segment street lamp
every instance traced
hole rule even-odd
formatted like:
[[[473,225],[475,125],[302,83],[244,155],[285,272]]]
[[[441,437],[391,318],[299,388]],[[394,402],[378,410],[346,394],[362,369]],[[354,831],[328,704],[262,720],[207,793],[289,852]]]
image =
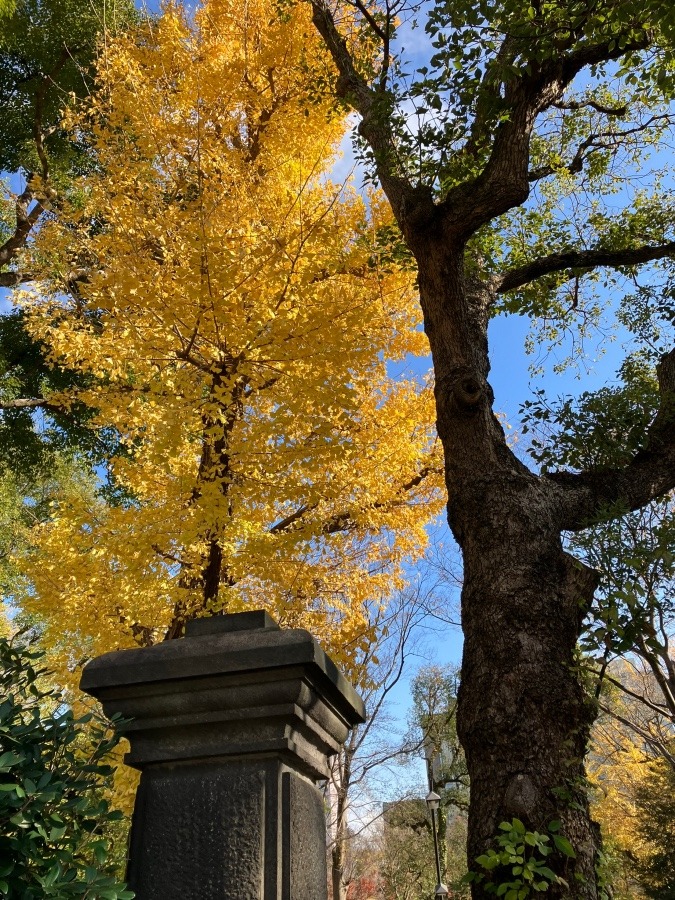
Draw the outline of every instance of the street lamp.
[[[439,851],[436,814],[440,806],[441,797],[432,790],[427,795],[425,800],[431,815],[433,837],[434,843],[435,857],[437,880],[437,885],[434,896],[437,897],[447,897],[449,892],[447,888],[441,881],[441,871]]]

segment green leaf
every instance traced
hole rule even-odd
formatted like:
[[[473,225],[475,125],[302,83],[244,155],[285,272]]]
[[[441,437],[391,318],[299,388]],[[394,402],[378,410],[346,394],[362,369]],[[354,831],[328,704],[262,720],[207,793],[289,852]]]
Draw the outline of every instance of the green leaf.
[[[18,764],[23,761],[23,757],[18,755],[11,751],[7,751],[0,755],[0,769],[10,767]]]
[[[538,874],[546,878],[552,883],[557,883],[558,877],[549,867],[543,866],[538,869]]]
[[[567,857],[571,858],[575,858],[576,856],[574,849],[568,839],[560,835],[554,835],[553,838],[556,848]]]

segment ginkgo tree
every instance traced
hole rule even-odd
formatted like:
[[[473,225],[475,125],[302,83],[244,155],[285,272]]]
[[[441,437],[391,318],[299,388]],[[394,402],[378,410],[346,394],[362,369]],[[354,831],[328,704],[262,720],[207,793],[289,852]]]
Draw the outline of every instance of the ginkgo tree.
[[[279,17],[271,0],[240,4],[211,0],[190,16],[177,5],[108,44],[100,58],[97,92],[66,124],[89,147],[92,168],[70,192],[71,203],[39,231],[31,262],[34,283],[21,298],[28,329],[44,345],[52,365],[82,374],[85,384],[49,395],[51,405],[84,404],[93,410],[92,427],[115,429],[121,448],[109,464],[118,502],[110,503],[84,481],[61,493],[49,521],[34,531],[32,552],[24,560],[33,584],[23,606],[41,620],[54,665],[72,663],[73,646],[85,654],[181,635],[185,620],[206,613],[264,606],[284,625],[308,627],[346,667],[353,649],[370,638],[365,605],[402,585],[404,563],[423,549],[426,525],[442,503],[442,464],[434,433],[431,382],[407,372],[410,356],[426,352],[410,266],[397,260],[389,213],[376,192],[364,197],[347,184],[333,184],[328,175],[345,125],[343,112],[328,98],[312,98],[311,87],[329,65],[307,14]]]

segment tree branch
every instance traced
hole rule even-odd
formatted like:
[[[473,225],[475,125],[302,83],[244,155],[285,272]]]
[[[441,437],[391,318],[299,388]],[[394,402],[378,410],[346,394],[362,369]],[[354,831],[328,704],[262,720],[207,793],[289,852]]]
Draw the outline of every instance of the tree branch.
[[[456,241],[465,242],[484,224],[520,205],[528,198],[530,186],[529,176],[530,138],[536,116],[560,101],[565,90],[580,71],[588,66],[615,59],[648,46],[650,40],[646,35],[620,49],[616,40],[596,45],[583,45],[576,50],[550,59],[543,64],[533,61],[522,67],[523,74],[503,83],[505,102],[509,115],[495,127],[491,154],[482,172],[475,178],[452,189],[440,205],[445,227]],[[481,122],[475,122],[474,129],[481,130]]]
[[[348,530],[355,525],[352,514],[347,511],[331,516],[323,525],[321,530],[323,534],[332,534]],[[286,532],[307,513],[317,509],[317,504],[310,506],[303,506],[269,528],[268,533],[277,534]],[[425,465],[419,473],[414,476],[399,489],[398,494],[405,494],[422,483],[429,475],[441,472],[441,468]],[[376,501],[370,508],[376,510],[389,508],[394,505],[401,502],[400,498],[386,501]]]
[[[590,134],[585,140],[580,143],[571,161],[562,167],[547,165],[531,171],[528,176],[530,182],[538,181],[561,170],[566,171],[570,174],[576,174],[582,171],[585,162],[594,151],[606,149],[616,152],[622,145],[624,139],[647,130],[657,122],[670,121],[673,117],[671,113],[651,116],[648,120],[634,127],[625,129],[621,131],[610,131]],[[552,106],[560,107],[560,103]]]
[[[282,533],[288,531],[293,524],[300,519],[310,509],[316,508],[304,505],[269,528],[269,533],[272,534]]]
[[[9,288],[32,281],[34,277],[32,273],[22,273],[14,271],[0,272],[0,287],[5,288]]]
[[[559,526],[562,530],[577,531],[603,520],[612,507],[626,512],[638,509],[675,488],[675,347],[668,353],[663,355],[657,369],[660,398],[660,407],[648,430],[644,447],[635,455],[630,463],[623,467],[577,473],[559,472],[543,476],[559,490]]]
[[[565,270],[589,270],[600,267],[619,268],[632,266],[675,255],[675,241],[660,245],[618,250],[600,249],[551,254],[506,272],[496,286],[496,292],[501,294],[517,290],[546,275]]]
[[[373,31],[380,39],[384,43],[387,41],[388,35],[379,25],[362,0],[352,0],[353,5],[359,10],[366,20]]]
[[[610,107],[599,103],[591,98],[584,101],[580,101],[558,102],[551,105],[559,110],[576,111],[585,108],[591,108],[599,112],[608,116],[613,116],[622,117],[626,115],[628,110],[626,105],[618,107]]]
[[[433,196],[430,188],[415,188],[406,177],[402,177],[397,171],[395,142],[391,127],[388,106],[391,102],[384,79],[375,91],[358,72],[346,41],[337,28],[334,17],[325,0],[311,0],[313,22],[332,57],[338,72],[338,77],[335,90],[338,97],[361,115],[358,131],[374,152],[376,171],[382,187],[390,202],[399,224],[422,215],[430,218],[434,212]]]
[[[34,113],[32,127],[32,133],[41,168],[41,184],[37,191],[32,182],[34,176],[28,175],[26,188],[16,199],[16,227],[14,233],[0,248],[0,268],[11,262],[25,245],[32,229],[57,194],[48,186],[49,162],[44,144],[43,121],[44,104],[50,87],[54,84],[54,80],[71,57],[72,51],[64,45],[53,68],[48,72],[42,75],[34,97]],[[17,273],[0,273],[0,287],[11,287],[23,282],[32,280],[30,276],[24,276]],[[34,200],[36,205],[30,208]]]
[[[42,398],[19,398],[17,399],[4,401],[0,401],[0,410],[18,409],[37,408],[41,407],[48,408],[54,408],[52,404]]]
[[[675,770],[675,755],[670,753],[667,744],[647,730],[642,728],[636,723],[622,716],[608,707],[602,704],[598,704],[599,709],[622,724],[627,727],[644,740],[655,752],[663,757]]]
[[[24,191],[16,197],[15,205],[16,215],[16,226],[14,232],[0,247],[0,266],[4,266],[10,263],[25,245],[32,229],[46,208],[41,200],[37,199],[30,177]],[[30,207],[35,200],[35,206]]]
[[[646,697],[631,690],[627,687],[619,680],[610,675],[605,672],[600,672],[591,666],[584,666],[583,668],[599,678],[609,682],[618,688],[627,695],[638,701],[645,706],[660,716],[667,717],[672,716],[672,711],[664,706],[663,707],[651,701]]]

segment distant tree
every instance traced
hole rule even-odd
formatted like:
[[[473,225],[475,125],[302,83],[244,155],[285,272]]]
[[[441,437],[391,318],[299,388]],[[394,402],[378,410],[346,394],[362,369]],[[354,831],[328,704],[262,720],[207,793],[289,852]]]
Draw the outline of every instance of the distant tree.
[[[67,190],[73,173],[93,164],[85,144],[62,124],[64,107],[74,98],[87,96],[93,89],[94,65],[100,43],[135,18],[133,3],[128,0],[8,0],[0,12],[0,171],[22,175],[26,186],[19,192],[7,190],[2,201],[2,227],[0,231],[0,286],[12,286],[32,277],[32,272],[22,267],[21,256],[36,226],[42,222],[50,209],[59,207],[62,192]]]
[[[594,661],[592,668],[600,683],[605,679],[625,693],[631,713],[626,721],[653,750],[668,759],[675,769],[675,761],[670,740],[675,732],[675,598],[675,498],[671,495],[640,510],[595,528],[575,543],[600,574],[601,584],[596,597],[589,630],[581,645]],[[613,668],[611,662],[619,657],[625,658],[625,664]]]
[[[406,675],[410,661],[420,650],[421,632],[445,611],[446,603],[442,585],[435,581],[432,574],[431,580],[422,577],[390,600],[386,606],[372,605],[374,642],[356,652],[354,672],[358,689],[366,705],[367,723],[353,729],[342,748],[332,759],[329,793],[329,849],[333,900],[351,900],[351,884],[359,875],[359,866],[355,866],[355,850],[373,842],[369,838],[377,818],[373,813],[374,800],[385,784],[390,795],[393,783],[400,782],[401,763],[420,753],[421,734],[402,735],[389,707],[392,693]]]
[[[428,780],[433,789],[444,793],[444,802],[466,810],[468,804],[469,782],[465,759],[456,731],[457,697],[460,680],[460,672],[456,666],[429,665],[420,668],[413,680],[411,690],[413,703],[411,716],[414,731],[418,734],[426,759]]]
[[[670,801],[670,777],[666,772],[675,773],[673,758],[675,731],[672,720],[657,711],[660,692],[650,668],[640,659],[617,660],[608,670],[612,674],[604,679],[600,696],[600,714],[594,725],[589,760],[589,775],[594,791],[593,813],[600,823],[605,844],[602,867],[616,900],[632,900],[637,897],[650,896],[649,886],[663,881],[650,881],[649,872],[668,871],[666,863],[669,859],[672,870],[671,828],[675,820],[675,809]],[[654,807],[653,823],[649,810]]]
[[[386,900],[426,900],[434,895],[436,880],[433,839],[427,810],[423,798],[413,800],[405,799],[388,805],[384,812],[381,836],[382,843],[381,872],[383,895]]]
[[[675,896],[675,769],[662,757],[651,761],[647,775],[639,784],[635,793],[635,806],[640,834],[646,845],[646,851],[637,864],[636,869],[648,897],[652,900],[674,900]],[[671,749],[675,752],[675,740]]]
[[[466,861],[459,849],[466,843],[466,814],[469,807],[470,788],[466,760],[457,735],[457,697],[461,674],[456,666],[429,665],[421,668],[413,679],[411,690],[413,703],[411,714],[413,733],[417,735],[425,758],[429,788],[440,795],[441,802],[437,817],[439,842],[443,876],[454,890],[463,890],[459,883],[466,870]]]
[[[28,250],[45,221],[57,214],[72,186],[72,176],[95,164],[85,141],[62,126],[63,110],[76,98],[83,98],[93,90],[94,61],[102,41],[137,18],[131,0],[7,0],[0,11],[0,171],[12,177],[3,182],[0,200],[0,287],[11,287],[30,281],[35,273],[26,266]],[[49,365],[43,344],[27,335],[23,311],[15,309],[0,314],[0,572],[4,600],[13,600],[21,593],[22,579],[12,560],[25,543],[30,528],[50,517],[57,491],[74,480],[86,478],[91,468],[105,466],[118,446],[111,431],[95,433],[86,427],[92,413],[80,404],[59,407],[46,401],[47,395],[84,382],[74,372]]]

